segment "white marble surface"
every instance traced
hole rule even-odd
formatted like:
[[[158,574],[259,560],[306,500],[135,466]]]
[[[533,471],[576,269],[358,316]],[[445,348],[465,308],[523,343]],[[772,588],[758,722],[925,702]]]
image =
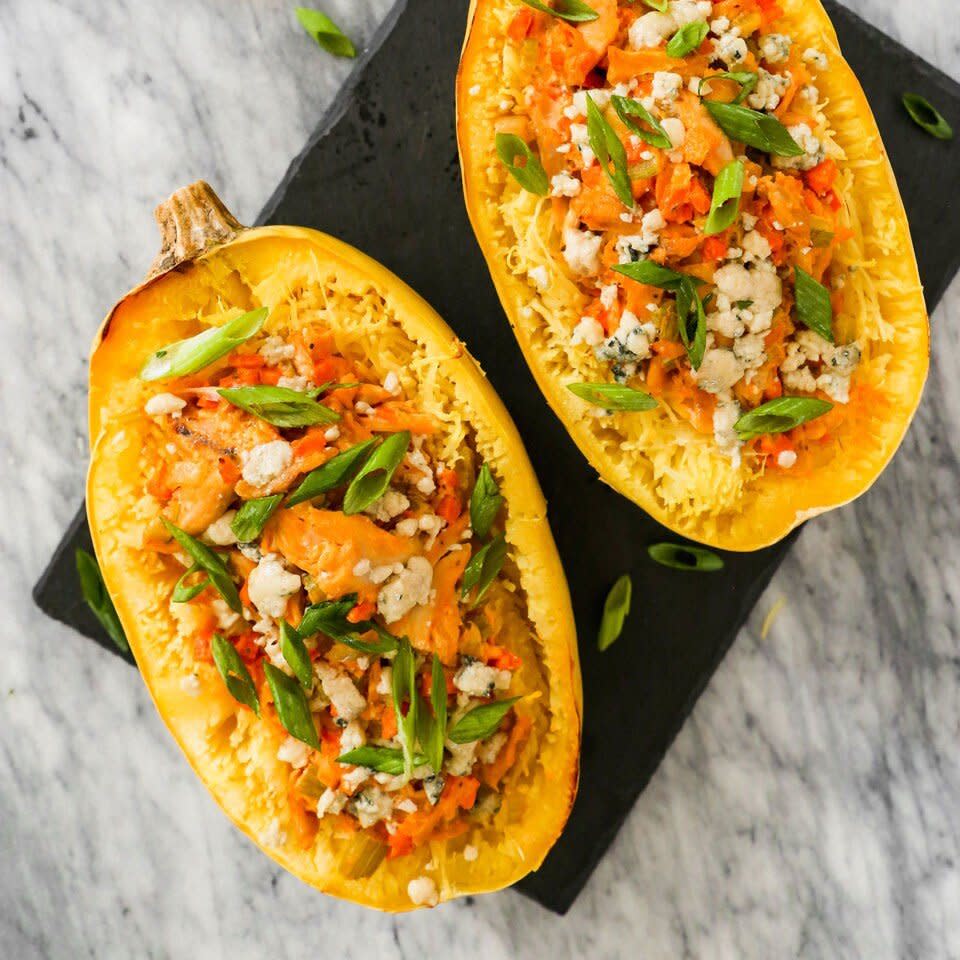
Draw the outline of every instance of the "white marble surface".
[[[28,591],[80,499],[84,468],[84,380],[87,343],[111,301],[141,275],[155,247],[149,211],[171,189],[202,175],[212,181],[242,219],[254,217],[350,68],[312,48],[298,30],[286,0],[127,0],[4,0],[0,7],[0,317],[7,359],[0,380],[0,651],[0,958],[41,958],[406,958],[448,950],[456,957],[831,958],[944,958],[960,956],[960,635],[957,612],[960,554],[956,505],[960,408],[959,283],[933,318],[934,365],[925,403],[901,454],[873,491],[857,505],[812,524],[774,582],[586,892],[566,918],[556,918],[512,892],[395,920],[322,898],[278,870],[227,824],[190,773],[128,667],[36,613]],[[960,79],[960,26],[951,0],[856,0],[850,5]],[[325,0],[325,6],[357,38],[369,38],[393,0]],[[792,599],[764,640],[759,627],[773,602],[787,593]]]

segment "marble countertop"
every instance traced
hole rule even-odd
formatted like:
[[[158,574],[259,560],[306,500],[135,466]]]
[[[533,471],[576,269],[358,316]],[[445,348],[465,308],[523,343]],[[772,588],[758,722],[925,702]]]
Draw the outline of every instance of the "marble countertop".
[[[559,919],[511,891],[397,919],[320,897],[264,858],[223,818],[189,769],[127,666],[36,611],[29,591],[81,498],[85,465],[85,360],[93,330],[115,297],[141,277],[157,244],[149,210],[174,188],[201,176],[211,181],[242,221],[254,218],[351,69],[309,45],[285,0],[142,0],[108,4],[79,0],[6,0],[0,20],[0,326],[11,363],[0,378],[0,639],[3,655],[0,720],[0,954],[4,958],[400,958],[432,955],[440,944],[458,957],[831,958],[960,957],[960,749],[960,632],[956,608],[960,561],[956,498],[960,473],[960,282],[933,317],[933,366],[924,404],[900,455],[866,498],[811,525],[778,574],[588,888],[567,916]],[[950,0],[924,0],[921,12],[896,0],[847,0],[851,7],[960,79],[960,24]],[[394,0],[324,0],[324,6],[354,38],[369,41]],[[791,598],[765,637],[760,627],[773,604]]]

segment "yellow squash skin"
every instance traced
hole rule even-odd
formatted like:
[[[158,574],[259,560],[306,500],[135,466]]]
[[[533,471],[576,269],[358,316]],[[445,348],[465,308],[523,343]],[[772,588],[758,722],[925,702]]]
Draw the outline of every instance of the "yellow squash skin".
[[[853,268],[845,312],[837,316],[838,328],[846,340],[860,338],[868,344],[861,372],[877,401],[844,423],[825,445],[810,454],[807,470],[758,472],[734,466],[704,437],[662,406],[648,413],[619,413],[599,420],[564,387],[569,382],[609,378],[593,358],[568,346],[576,302],[564,316],[564,289],[575,290],[555,236],[548,253],[554,279],[547,301],[528,280],[517,247],[516,222],[506,223],[501,202],[512,188],[494,150],[495,122],[502,112],[506,72],[513,72],[513,88],[523,88],[523,71],[515,51],[505,54],[504,26],[521,6],[516,0],[472,0],[457,85],[457,128],[467,210],[503,305],[525,357],[545,397],[590,463],[605,481],[676,533],[711,546],[737,551],[751,551],[778,542],[803,521],[853,500],[872,485],[898,448],[920,400],[929,362],[929,331],[921,284],[902,201],[872,113],[856,77],[841,55],[835,32],[819,0],[779,0],[786,14],[781,26],[803,47],[816,47],[828,54],[831,67],[817,78],[834,141],[847,157],[840,165],[853,238],[840,247],[844,267]]]
[[[408,881],[423,874],[429,861],[441,900],[503,888],[538,867],[562,830],[576,793],[581,715],[580,679],[572,612],[564,574],[545,517],[545,503],[516,429],[476,362],[431,307],[389,271],[351,247],[317,231],[286,226],[245,229],[234,221],[202,182],[177,193],[158,210],[166,247],[147,282],[123,298],[108,316],[95,343],[90,368],[90,425],[92,454],[87,487],[88,517],[99,561],[141,673],[162,718],[199,777],[231,820],[275,861],[322,892],[382,910],[403,911],[414,907],[407,893]],[[506,535],[515,565],[514,583],[526,606],[527,620],[513,625],[538,662],[541,712],[504,788],[504,802],[496,816],[453,840],[435,841],[405,857],[383,861],[371,875],[356,878],[344,869],[350,841],[335,837],[324,819],[309,844],[298,843],[286,796],[290,767],[276,759],[281,736],[230,697],[213,665],[194,661],[190,635],[190,604],[169,604],[176,575],[157,555],[140,547],[145,524],[156,515],[156,502],[143,493],[143,452],[154,440],[143,402],[159,387],[136,378],[144,358],[161,345],[199,332],[198,315],[224,317],[223,310],[270,306],[267,332],[282,316],[284,324],[296,325],[284,306],[292,292],[314,283],[383,301],[387,326],[354,329],[352,345],[370,356],[415,373],[423,402],[443,416],[453,447],[461,443],[465,426],[472,431],[475,447],[496,476],[507,503]],[[185,675],[197,673],[200,694],[180,686]],[[467,843],[477,846],[480,856],[468,863],[462,852]]]

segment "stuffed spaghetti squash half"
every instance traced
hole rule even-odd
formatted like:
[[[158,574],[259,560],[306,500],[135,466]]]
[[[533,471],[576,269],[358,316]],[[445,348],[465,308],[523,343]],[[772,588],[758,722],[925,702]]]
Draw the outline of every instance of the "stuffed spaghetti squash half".
[[[437,315],[396,277],[352,248],[316,231],[291,227],[241,228],[202,182],[176,194],[157,210],[166,245],[148,281],[117,304],[102,328],[91,359],[88,515],[101,568],[140,669],[163,719],[216,800],[235,823],[283,867],[323,891],[379,909],[398,911],[506,886],[538,867],[566,821],[576,788],[580,723],[580,688],[572,614],[563,572],[545,518],[545,504],[515,427],[476,364]]]
[[[458,134],[468,211],[515,334],[545,396],[601,477],[670,528],[697,541],[733,550],[751,550],[776,542],[805,519],[849,501],[867,489],[894,454],[918,405],[928,366],[928,323],[901,198],[868,105],[819,0],[671,0],[660,3],[619,0],[473,0],[458,81]]]

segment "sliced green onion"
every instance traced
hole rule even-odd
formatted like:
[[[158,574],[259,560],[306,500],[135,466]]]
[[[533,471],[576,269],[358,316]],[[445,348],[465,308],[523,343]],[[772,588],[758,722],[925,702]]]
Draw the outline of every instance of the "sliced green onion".
[[[567,384],[567,389],[573,394],[595,406],[610,410],[637,412],[653,409],[657,406],[657,401],[648,394],[628,386],[612,383],[595,383],[581,382]]]
[[[669,0],[643,0],[646,6],[659,12],[666,12],[668,8],[668,4]]]
[[[503,534],[499,534],[474,554],[464,570],[461,592],[461,597],[465,599],[476,589],[471,605],[476,606],[485,594],[502,567],[507,553],[507,545]]]
[[[75,561],[83,599],[113,642],[122,653],[130,654],[130,648],[114,605],[105,586],[98,563],[94,556],[85,550],[77,549],[75,553]]]
[[[356,58],[356,50],[354,44],[326,14],[310,8],[298,7],[295,12],[303,28],[321,48],[336,56],[348,58]]]
[[[260,715],[260,704],[254,683],[247,667],[232,643],[219,634],[214,634],[211,643],[211,651],[215,665],[228,691],[234,699],[251,709],[259,717]]]
[[[285,661],[290,667],[303,688],[308,692],[312,689],[314,681],[312,664],[309,653],[299,632],[283,619],[280,624],[280,636],[281,652]]]
[[[832,231],[814,228],[811,231],[811,245],[816,248],[820,249],[825,248],[830,246],[833,240],[835,235]]]
[[[933,137],[943,140],[952,140],[954,133],[952,127],[933,105],[925,98],[917,94],[907,93],[902,96],[903,105],[914,122]]]
[[[720,171],[715,180],[710,211],[704,229],[705,235],[715,235],[728,229],[736,220],[739,214],[744,175],[744,165],[742,160],[735,160]]]
[[[231,530],[239,542],[248,543],[256,541],[260,536],[264,527],[282,500],[282,493],[248,500],[243,503],[231,521]]]
[[[833,314],[832,304],[829,290],[798,266],[795,269],[795,294],[798,319],[807,327],[832,343],[834,339],[832,324]]]
[[[587,98],[587,120],[588,136],[591,147],[619,199],[628,209],[632,209],[634,205],[631,183],[627,167],[626,151],[620,139],[588,93]]]
[[[497,133],[495,137],[496,152],[510,173],[523,189],[536,195],[544,196],[549,192],[550,184],[546,173],[540,161],[524,140],[515,134]]]
[[[448,737],[453,743],[462,744],[483,740],[492,735],[498,728],[506,715],[520,697],[513,697],[478,706],[467,713],[449,730]]]
[[[703,42],[709,30],[708,24],[704,21],[696,21],[685,24],[677,31],[666,45],[666,52],[670,57],[678,59],[683,58],[697,50]]]
[[[379,772],[396,776],[404,773],[404,756],[402,750],[380,746],[364,745],[341,755],[336,758],[338,763],[364,767]],[[422,755],[415,755],[413,762],[414,766],[418,766],[427,761]]]
[[[669,150],[673,145],[668,135],[662,126],[643,105],[640,101],[617,95],[612,95],[611,102],[615,111],[620,119],[628,129],[647,143],[660,149]],[[638,119],[649,126],[649,130],[642,127],[636,122]]]
[[[724,568],[724,562],[720,556],[705,548],[664,542],[648,546],[648,554],[655,562],[670,568],[688,571],[709,572],[715,572]]]
[[[824,415],[833,408],[833,404],[823,399],[811,397],[783,396],[768,402],[752,410],[740,417],[733,426],[740,440],[746,441],[761,436],[782,433]]]
[[[471,527],[475,535],[481,539],[486,538],[504,500],[488,466],[485,462],[479,471],[470,500],[470,509]]]
[[[191,601],[210,585],[209,577],[205,575],[192,586],[186,586],[186,580],[191,576],[201,571],[201,567],[195,563],[181,575],[174,588],[171,598],[172,603],[185,603]]]
[[[270,663],[264,662],[263,667],[280,723],[291,736],[317,750],[320,746],[316,727],[305,692],[296,678],[291,677]]]
[[[161,517],[164,526],[167,530],[193,561],[195,565],[206,573],[215,589],[235,612],[242,613],[242,604],[237,589],[222,557],[217,553],[166,519]]]
[[[354,470],[358,468],[377,441],[373,438],[353,446],[335,456],[319,467],[309,473],[288,499],[286,506],[290,507],[321,495],[347,482]]]
[[[139,372],[140,380],[151,381],[180,377],[197,372],[229,353],[258,333],[267,319],[269,311],[267,307],[261,307],[233,319],[218,327],[212,327],[190,338],[172,343],[151,354]]]
[[[731,104],[710,100],[702,100],[703,104],[720,127],[731,139],[775,155],[789,157],[803,156],[804,149],[793,139],[786,127],[774,117],[737,104]]]
[[[431,672],[431,702],[433,722],[426,739],[421,741],[421,745],[428,762],[436,774],[442,770],[447,723],[447,693],[446,678],[439,656],[435,652],[432,657]]]
[[[630,610],[632,590],[632,582],[630,576],[625,574],[618,579],[611,589],[605,601],[598,637],[598,649],[602,652],[611,646],[618,638],[622,632],[624,621]]]
[[[662,266],[651,260],[647,259],[629,263],[617,264],[612,267],[613,271],[621,274],[633,280],[663,289],[676,290],[682,282],[684,275],[666,267]]]
[[[693,369],[697,371],[702,363],[706,346],[706,315],[703,303],[698,294],[695,277],[684,276],[676,292],[676,304],[679,335],[686,349]],[[690,334],[690,323],[692,317],[695,321],[694,332]]]
[[[520,0],[526,5],[538,11],[566,21],[578,23],[596,20],[600,14],[581,0],[554,0],[553,6],[548,5],[540,0]]]
[[[414,765],[414,744],[417,728],[417,707],[419,698],[416,687],[416,665],[410,642],[405,638],[401,638],[392,666],[391,689],[398,730],[404,761],[404,773],[409,777]],[[402,713],[405,701],[408,705],[407,714]]]
[[[317,401],[308,394],[288,388],[270,385],[251,385],[218,389],[218,393],[233,405],[275,426],[283,428],[294,428],[311,426],[317,424],[332,424],[341,420],[340,415]]]
[[[703,97],[703,86],[713,80],[730,80],[740,85],[740,90],[733,103],[738,106],[752,93],[759,83],[759,74],[751,71],[725,71],[702,78],[698,85],[698,96]]]
[[[348,515],[359,513],[382,496],[388,488],[392,477],[407,451],[412,436],[407,430],[389,435],[365,462],[347,488],[343,503],[343,512]]]
[[[356,593],[336,600],[319,602],[307,608],[297,629],[300,635],[305,638],[320,632],[340,643],[360,652],[370,654],[384,654],[397,649],[397,638],[372,621],[367,620],[354,623],[348,620],[347,616],[357,603]],[[362,640],[361,635],[372,631],[377,634],[377,640]]]

